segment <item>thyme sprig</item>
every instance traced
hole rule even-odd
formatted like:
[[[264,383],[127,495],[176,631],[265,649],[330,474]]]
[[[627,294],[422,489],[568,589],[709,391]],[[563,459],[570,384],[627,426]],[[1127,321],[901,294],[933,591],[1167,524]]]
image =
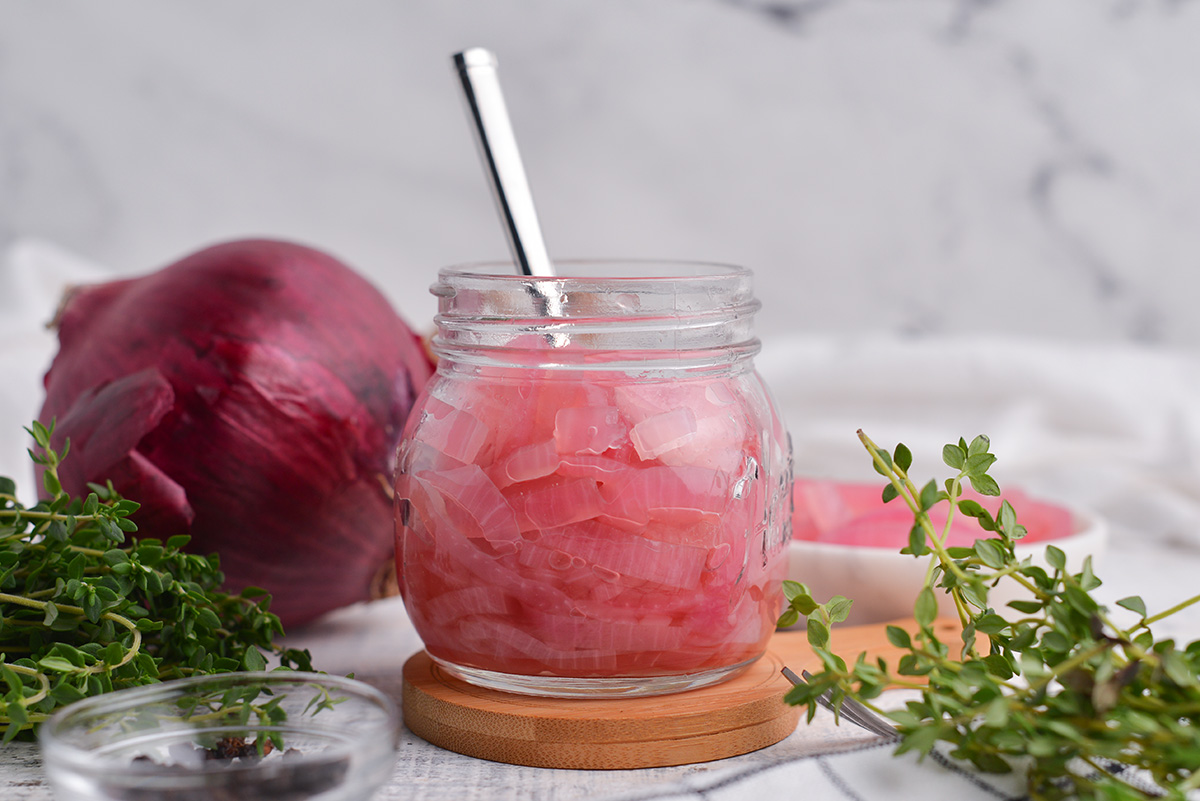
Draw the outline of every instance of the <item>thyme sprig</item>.
[[[926,578],[913,603],[915,627],[887,626],[888,642],[904,652],[895,665],[861,654],[851,663],[831,649],[830,625],[845,619],[851,601],[839,596],[819,604],[801,582],[784,583],[788,604],[779,623],[788,625],[807,617],[808,639],[823,668],[787,694],[788,703],[806,706],[809,720],[816,714],[818,696],[831,689],[836,705],[849,696],[874,708],[885,687],[908,687],[920,694],[901,709],[883,712],[897,724],[901,737],[895,753],[928,754],[940,740],[950,745],[950,754],[990,773],[1024,769],[1031,797],[1039,799],[1183,799],[1200,781],[1200,641],[1180,646],[1172,639],[1155,639],[1151,624],[1200,601],[1198,594],[1158,614],[1149,615],[1142,598],[1135,596],[1115,601],[1136,619],[1122,627],[1092,593],[1101,585],[1088,556],[1074,573],[1061,548],[1046,546],[1044,567],[1016,554],[1015,545],[1026,533],[1010,503],[1003,501],[995,515],[961,493],[967,483],[982,495],[998,496],[1001,490],[989,471],[995,461],[987,436],[946,445],[941,456],[954,475],[939,485],[935,479],[919,486],[908,477],[913,455],[902,443],[889,453],[858,432],[876,470],[887,479],[882,495],[884,502],[903,501],[915,519],[903,553],[930,560]],[[983,535],[969,547],[948,547],[949,528],[958,514],[976,518]],[[958,642],[937,635],[938,593],[948,594],[962,630]],[[998,610],[989,605],[989,591],[1002,582],[1016,582],[1025,596]],[[948,504],[948,519],[939,529],[928,512],[939,504]]]
[[[223,578],[217,557],[184,553],[185,535],[163,540],[127,538],[138,529],[132,517],[140,504],[120,497],[111,486],[92,485],[86,498],[72,498],[62,487],[58,468],[69,451],[69,441],[59,453],[50,444],[53,428],[36,421],[26,430],[35,441],[29,455],[40,469],[47,499],[27,508],[18,500],[15,482],[0,476],[0,720],[4,743],[33,728],[59,706],[98,693],[192,675],[265,668],[264,652],[276,655],[283,666],[312,670],[308,652],[275,647],[272,639],[283,631],[277,616],[269,612],[269,595],[255,587],[233,595],[220,590]]]

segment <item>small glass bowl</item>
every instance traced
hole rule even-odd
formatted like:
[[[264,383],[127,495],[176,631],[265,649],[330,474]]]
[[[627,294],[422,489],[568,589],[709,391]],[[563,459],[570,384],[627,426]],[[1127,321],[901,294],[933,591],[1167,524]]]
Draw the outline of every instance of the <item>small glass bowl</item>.
[[[293,801],[316,798],[328,801],[367,800],[390,777],[396,753],[400,722],[395,702],[371,686],[349,679],[306,672],[276,671],[199,676],[129,689],[85,699],[56,712],[40,728],[39,737],[46,774],[57,799],[67,801]]]

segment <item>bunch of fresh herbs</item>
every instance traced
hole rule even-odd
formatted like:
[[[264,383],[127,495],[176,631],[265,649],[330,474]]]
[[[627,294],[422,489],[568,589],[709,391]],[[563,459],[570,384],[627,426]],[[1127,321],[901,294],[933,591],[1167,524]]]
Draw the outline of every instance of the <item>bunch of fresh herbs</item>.
[[[3,742],[31,729],[55,708],[90,695],[184,676],[265,668],[264,652],[275,654],[283,666],[312,670],[308,652],[277,648],[272,639],[283,632],[278,618],[269,611],[269,595],[254,587],[235,595],[221,591],[223,577],[216,557],[184,553],[187,536],[162,540],[127,538],[138,529],[131,517],[139,504],[119,497],[110,486],[93,485],[87,498],[72,498],[62,489],[58,469],[70,446],[57,453],[50,445],[52,429],[35,421],[27,430],[36,443],[29,453],[41,471],[47,498],[28,509],[18,500],[14,481],[0,476],[0,701],[0,725],[4,726]]]
[[[961,494],[966,483],[983,495],[998,496],[1001,489],[989,473],[995,459],[986,436],[950,444],[943,449],[943,462],[957,474],[940,485],[934,479],[919,487],[909,477],[912,453],[902,444],[889,453],[858,432],[878,472],[886,478],[883,501],[902,500],[913,512],[914,520],[905,554],[930,560],[925,582],[915,599],[913,628],[888,626],[888,641],[904,652],[894,667],[882,658],[870,660],[862,653],[851,663],[832,650],[830,627],[845,619],[851,601],[839,596],[819,605],[802,583],[785,583],[789,605],[779,622],[787,626],[807,617],[808,640],[824,667],[786,696],[789,703],[806,706],[809,720],[815,715],[818,696],[830,689],[835,705],[848,696],[872,706],[886,687],[907,687],[920,693],[902,709],[884,713],[899,726],[898,752],[928,753],[939,740],[951,745],[950,754],[986,772],[1026,771],[1030,796],[1041,799],[1183,799],[1200,781],[1200,640],[1186,645],[1154,637],[1152,624],[1200,600],[1200,594],[1151,616],[1139,596],[1120,599],[1115,604],[1133,613],[1121,625],[1092,594],[1100,584],[1089,558],[1073,573],[1062,550],[1050,544],[1045,550],[1047,569],[1017,556],[1013,546],[1027,533],[1007,500],[994,515]],[[949,593],[961,625],[960,641],[945,641],[936,634],[937,593]],[[970,547],[946,547],[946,539],[956,514],[976,518],[983,535]],[[1027,596],[998,611],[989,605],[989,590],[1002,581],[1019,583]],[[941,503],[949,504],[949,518],[940,530],[931,522],[929,510]],[[1143,782],[1153,783],[1157,791],[1142,790]]]

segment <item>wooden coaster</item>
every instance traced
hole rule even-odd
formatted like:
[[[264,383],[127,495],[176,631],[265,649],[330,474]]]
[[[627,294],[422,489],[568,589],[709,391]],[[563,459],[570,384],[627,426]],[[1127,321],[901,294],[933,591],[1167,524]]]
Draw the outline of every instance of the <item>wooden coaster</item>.
[[[780,742],[797,727],[802,710],[782,703],[790,684],[779,672],[785,664],[796,672],[819,667],[803,631],[775,633],[766,654],[740,676],[716,685],[680,693],[642,698],[594,699],[559,699],[524,696],[475,687],[447,674],[423,651],[410,658],[404,666],[402,703],[405,724],[413,733],[438,746],[473,757],[526,766],[579,769],[633,769],[697,763],[743,754]],[[886,641],[885,623],[836,629],[833,642],[840,653],[855,656],[861,651],[894,659],[898,651]]]

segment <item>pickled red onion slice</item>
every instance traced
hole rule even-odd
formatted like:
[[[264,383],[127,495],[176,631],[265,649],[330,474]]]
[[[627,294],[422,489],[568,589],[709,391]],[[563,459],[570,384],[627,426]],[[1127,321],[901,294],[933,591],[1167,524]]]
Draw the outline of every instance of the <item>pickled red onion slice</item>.
[[[464,643],[507,663],[521,665],[531,662],[558,672],[582,672],[613,671],[618,666],[617,656],[613,652],[598,648],[582,647],[577,644],[554,647],[515,625],[498,621],[482,620],[466,620],[460,626],[457,633]],[[525,669],[536,674],[542,671]]]
[[[568,477],[589,477],[599,481],[609,480],[628,468],[627,464],[619,460],[603,456],[572,454],[562,454],[556,472],[560,475]]]
[[[679,407],[693,405],[698,398],[696,387],[687,387],[680,392],[675,385],[664,383],[621,383],[613,387],[613,399],[621,411],[622,417],[634,425],[648,418]]]
[[[423,428],[422,442],[448,456],[465,463],[474,461],[487,439],[488,429],[486,425],[469,412],[457,408],[434,397],[428,397],[423,410],[431,416],[433,420],[427,420]]]
[[[560,459],[553,440],[549,440],[540,443],[519,447],[501,461],[503,481],[498,483],[502,488],[512,483],[527,482],[553,474],[559,467]]]
[[[667,412],[650,417],[636,424],[630,429],[629,436],[639,456],[643,461],[652,460],[664,453],[680,447],[688,442],[697,431],[697,422],[694,414],[690,408],[680,407]]]
[[[506,453],[518,447],[547,439],[535,433],[533,416],[528,414],[513,414],[514,410],[527,408],[529,404],[537,402],[540,394],[539,383],[530,376],[488,375],[489,368],[481,368],[479,380],[441,385],[445,388],[439,395],[456,407],[470,411],[477,419],[485,421],[504,420],[504,425],[492,426],[488,448],[494,448],[494,453]],[[491,459],[491,454],[485,450],[475,459],[482,465],[485,458]]]
[[[714,619],[706,626],[698,626],[692,641],[697,645],[717,648],[727,648],[738,645],[752,646],[761,641],[774,627],[774,620],[764,616],[761,603],[762,593],[761,587],[754,586],[758,593],[747,592],[741,595],[735,606]]]
[[[626,654],[640,652],[655,652],[679,648],[687,636],[686,627],[674,624],[669,616],[644,615],[639,619],[612,620],[584,617],[572,614],[560,615],[533,613],[528,617],[532,625],[530,632],[540,640],[553,646],[566,647],[583,644],[600,650]]]
[[[614,397],[624,416],[636,427],[657,416],[686,408],[694,415],[695,429],[690,437],[683,437],[671,447],[659,448],[656,458],[665,464],[703,466],[721,470],[735,470],[756,432],[756,427],[746,416],[745,410],[736,404],[736,398],[725,381],[715,380],[706,383],[656,384],[619,386],[614,389]]]
[[[508,614],[514,606],[510,596],[498,587],[490,585],[479,585],[450,590],[429,598],[422,603],[422,610],[427,620],[434,625],[443,626],[473,615],[489,614],[494,615]]]
[[[627,472],[612,481],[602,484],[601,491],[605,501],[604,513],[625,520],[648,522],[652,512],[659,509],[660,515],[679,514],[688,509],[700,519],[707,513],[720,513],[730,504],[728,477],[708,468],[698,467],[676,467],[657,465]]]
[[[398,479],[405,474],[404,467],[408,465],[420,465],[422,470],[444,471],[465,466],[464,462],[451,456],[420,441],[410,440],[404,442],[398,455],[398,461],[402,468],[398,474]]]
[[[468,538],[482,538],[493,543],[521,541],[521,535],[516,518],[498,489],[477,465],[471,464],[445,471],[423,471],[414,477],[415,481],[434,490],[440,503],[440,510],[434,507],[453,529]]]
[[[700,547],[663,542],[625,533],[594,521],[582,524],[544,532],[537,542],[525,546],[531,551],[548,549],[580,558],[589,566],[606,570],[622,577],[682,589],[693,589],[699,587],[700,575],[708,556],[708,550]]]
[[[798,479],[794,486],[793,537],[797,539],[873,547],[900,548],[907,544],[913,521],[912,513],[900,500],[884,505],[878,484],[848,483],[811,479]],[[981,504],[995,515],[1003,499],[1008,500],[1016,509],[1018,522],[1026,527],[1028,532],[1022,542],[1035,542],[1067,536],[1074,532],[1074,521],[1070,509],[1034,499],[1019,489],[1004,492],[1001,498],[982,496],[967,488],[962,496]],[[945,543],[950,546],[969,546],[977,539],[988,536],[973,519],[957,515]],[[943,503],[930,511],[931,520],[938,532],[944,529],[948,511]]]
[[[648,523],[641,532],[642,536],[650,539],[677,544],[685,544],[708,548],[715,547],[727,538],[720,514],[699,511],[693,509],[661,508],[650,511]]]
[[[620,444],[626,438],[626,428],[620,418],[618,408],[610,406],[595,406],[591,407],[574,407],[559,409],[555,417],[554,439],[558,452],[568,454],[600,454]]]
[[[744,459],[747,448],[746,433],[749,427],[745,420],[739,420],[729,413],[696,418],[694,436],[687,437],[675,447],[664,451],[657,456],[662,463],[670,465],[707,467],[719,471],[736,471]]]
[[[544,529],[570,524],[591,518],[601,513],[604,503],[595,481],[587,478],[553,480],[549,483],[527,489],[522,488],[508,493],[508,499],[517,516],[521,530]]]
[[[729,406],[736,403],[736,398],[732,392],[726,384],[722,382],[711,382],[705,388],[704,395],[708,401],[716,406]]]
[[[480,582],[504,589],[515,601],[518,609],[529,607],[549,611],[570,609],[575,600],[560,588],[537,577],[531,577],[517,565],[483,550],[473,541],[452,533],[445,535],[439,534],[436,551],[423,553],[423,569],[434,575],[449,588],[462,588],[476,585]]]

